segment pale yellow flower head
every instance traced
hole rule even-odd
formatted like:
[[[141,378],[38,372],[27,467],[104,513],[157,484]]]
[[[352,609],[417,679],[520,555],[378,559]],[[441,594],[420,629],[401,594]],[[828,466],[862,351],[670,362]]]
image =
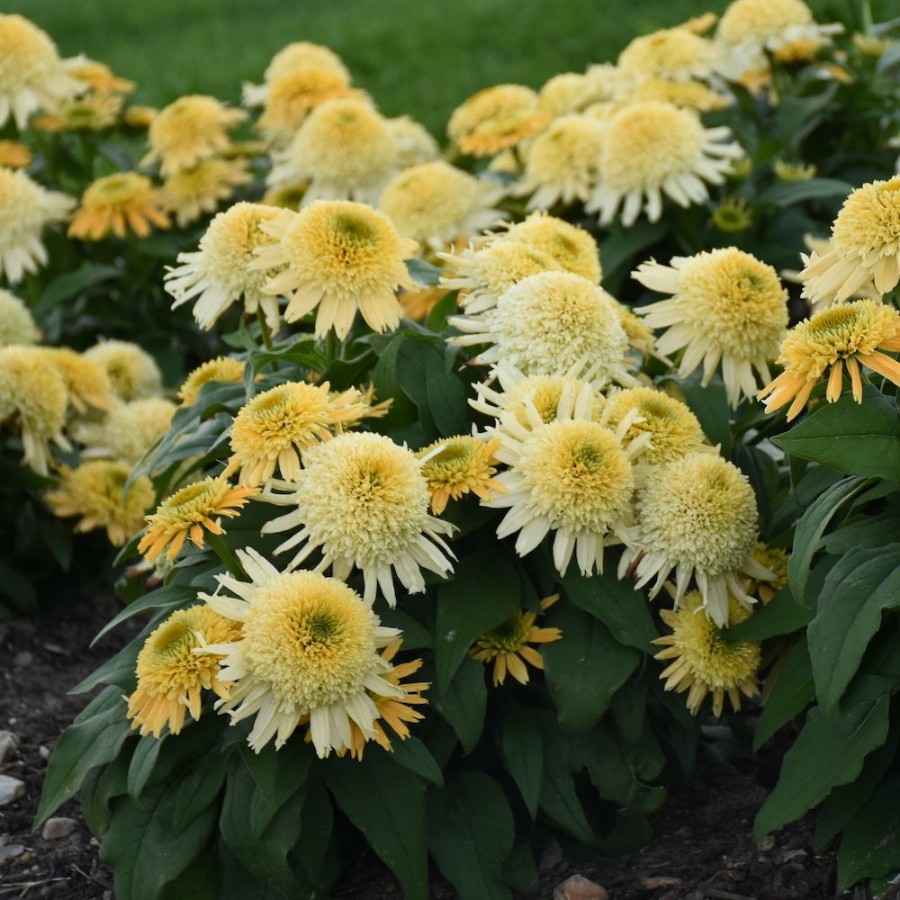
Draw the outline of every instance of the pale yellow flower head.
[[[551,77],[541,88],[539,92],[539,107],[553,117],[557,117],[579,112],[584,108],[584,100],[586,76],[582,73],[566,72]]]
[[[69,402],[77,413],[86,413],[91,406],[96,410],[107,410],[116,402],[111,381],[106,369],[100,363],[67,347],[44,347],[43,350],[62,377],[67,390]]]
[[[672,294],[672,298],[636,308],[648,326],[668,329],[657,341],[657,350],[664,355],[682,352],[679,373],[686,376],[703,364],[703,385],[708,384],[720,367],[730,404],[735,408],[742,397],[754,397],[758,390],[757,376],[766,384],[770,379],[769,362],[774,359],[785,335],[788,322],[788,296],[773,268],[745,251],[729,247],[697,254],[691,257],[673,257],[670,267],[651,261],[641,265],[631,275],[642,284],[654,290]]]
[[[673,81],[706,80],[711,76],[719,56],[719,50],[712,42],[684,28],[677,27],[659,30],[633,39],[620,54],[617,63],[619,69],[625,78],[639,82],[651,78],[662,78]]]
[[[189,711],[194,721],[200,718],[202,707],[201,690],[210,690],[220,697],[227,696],[227,686],[219,679],[220,657],[210,654],[197,655],[192,651],[209,643],[219,643],[236,639],[240,632],[238,623],[219,615],[207,606],[203,605],[174,612],[147,637],[136,661],[137,688],[128,699],[127,716],[142,736],[151,734],[158,739],[167,726],[171,734],[179,734]]]
[[[93,91],[100,93],[117,93],[126,94],[132,92],[135,87],[135,82],[116,75],[107,64],[91,59],[82,54],[76,57],[64,60],[63,64],[68,74],[87,85]]]
[[[144,522],[144,515],[154,502],[155,493],[151,480],[143,474],[129,482],[132,467],[121,460],[88,460],[73,468],[61,465],[59,486],[45,494],[45,499],[55,515],[60,517],[81,516],[74,528],[75,532],[85,532],[104,528],[111,544],[117,547],[122,546],[142,529]]]
[[[20,131],[27,126],[28,118],[35,110],[50,107],[84,89],[84,85],[67,74],[54,43],[46,33],[20,14],[0,14],[0,128],[12,117]]]
[[[826,395],[827,402],[836,402],[842,393],[844,368],[850,376],[853,399],[860,404],[863,398],[861,366],[865,366],[900,386],[900,362],[884,353],[900,351],[900,313],[894,308],[870,299],[861,299],[850,303],[833,305],[818,312],[789,331],[782,344],[776,361],[785,370],[758,394],[760,399],[768,398],[765,409],[768,413],[790,403],[786,419],[792,420],[803,410],[814,388],[828,372]]]
[[[198,399],[200,391],[205,384],[213,382],[224,382],[239,383],[243,381],[246,365],[244,361],[232,357],[220,356],[200,364],[188,374],[178,391],[179,399],[184,406],[192,405]]]
[[[266,181],[270,188],[309,181],[304,204],[320,199],[333,200],[338,199],[374,203],[383,187],[398,167],[398,150],[387,122],[366,100],[352,97],[327,100],[312,110],[288,146],[274,154],[273,167]]]
[[[387,124],[390,130],[397,148],[397,162],[398,168],[403,169],[416,165],[437,160],[440,156],[440,149],[438,143],[428,130],[422,124],[408,116],[399,116],[387,120]]]
[[[25,302],[14,294],[7,290],[0,289],[0,347],[10,345],[30,345],[35,344],[40,340],[41,332]]]
[[[214,97],[194,94],[181,97],[158,112],[151,121],[148,132],[150,151],[141,161],[141,166],[150,166],[159,160],[161,174],[165,177],[183,168],[191,167],[201,160],[227,151],[230,143],[228,131],[246,118],[246,111],[228,108]]]
[[[85,191],[80,204],[73,216],[67,231],[69,236],[91,241],[100,241],[111,233],[123,239],[130,232],[142,238],[149,236],[152,227],[167,229],[171,224],[163,209],[163,202],[161,196],[148,177],[135,172],[120,172],[97,179],[91,183]]]
[[[389,182],[380,196],[378,206],[394,223],[398,231],[406,237],[422,242],[434,250],[442,250],[457,241],[470,239],[503,216],[496,207],[504,193],[500,186],[485,179],[475,177],[443,161],[434,161],[406,168]]]
[[[498,482],[491,477],[496,473],[494,453],[499,445],[499,439],[494,439],[486,442],[472,435],[458,435],[453,437],[436,441],[416,454],[423,460],[422,473],[427,481],[431,497],[432,512],[438,515],[444,512],[450,499],[459,500],[464,494],[471,493],[482,499],[488,499],[493,491],[501,489]]]
[[[708,201],[708,184],[722,184],[733,160],[743,155],[743,151],[733,140],[727,127],[705,128],[696,112],[659,101],[645,101],[630,104],[611,116],[607,122],[600,163],[600,181],[586,208],[599,211],[601,224],[609,224],[618,216],[626,227],[632,225],[643,211],[652,223],[662,216],[664,195],[683,207]]]
[[[700,113],[722,110],[730,106],[733,102],[731,98],[712,89],[704,83],[696,81],[676,81],[658,77],[651,77],[641,82],[627,93],[627,98],[630,102],[661,101],[677,106],[690,109]]]
[[[153,396],[113,405],[101,422],[85,422],[75,428],[75,438],[89,449],[86,455],[101,455],[134,464],[163,437],[168,430],[176,408],[175,404],[162,397]]]
[[[652,642],[665,648],[655,655],[656,660],[672,660],[659,677],[666,680],[665,690],[688,691],[687,708],[696,716],[706,696],[712,697],[712,712],[717,718],[722,714],[726,696],[735,712],[740,710],[742,696],[753,697],[759,694],[757,675],[761,660],[761,648],[759,642],[727,640],[727,635],[703,613],[703,598],[699,592],[693,591],[687,594],[677,610],[663,610],[659,615],[672,632]],[[732,624],[747,619],[748,611],[731,600]]]
[[[27,146],[16,141],[2,139],[0,142],[0,167],[13,169],[22,168],[26,168],[31,164],[33,157],[31,150]]]
[[[540,108],[538,94],[523,85],[503,84],[484,89],[469,98],[451,114],[447,129],[449,139],[465,153],[475,156],[490,156],[515,145],[539,131],[550,120],[550,115]]]
[[[15,284],[22,280],[25,273],[34,273],[48,262],[47,251],[41,239],[42,230],[49,224],[64,221],[75,204],[74,199],[63,193],[44,189],[22,171],[0,168],[0,271],[10,283]]]
[[[264,269],[251,268],[258,249],[275,243],[275,238],[264,230],[263,225],[279,217],[282,213],[279,209],[261,204],[238,202],[214,217],[200,241],[198,251],[180,253],[177,258],[179,265],[169,270],[165,277],[165,290],[175,298],[173,308],[194,300],[193,315],[200,326],[208,331],[231,305],[243,299],[245,312],[253,314],[261,308],[271,329],[276,331],[281,320],[277,299],[266,293],[264,287],[269,273]]]
[[[294,70],[311,67],[332,69],[349,85],[350,73],[338,55],[327,47],[306,41],[291,43],[276,53],[272,58],[264,73],[265,84],[261,85],[243,84],[243,104],[250,106],[263,105],[268,94],[269,86],[281,76]]]
[[[345,579],[355,567],[363,571],[366,602],[373,602],[379,587],[390,605],[395,605],[394,574],[410,594],[425,591],[421,567],[445,577],[452,569],[448,548],[440,536],[453,532],[453,526],[428,514],[430,495],[420,462],[412,452],[379,434],[348,432],[308,449],[303,456],[304,467],[293,483],[283,486],[291,491],[285,495],[263,494],[263,499],[295,507],[290,513],[268,522],[263,532],[297,531],[276,549],[276,554],[300,546],[288,568],[296,568],[317,548],[323,555],[318,571],[332,569],[335,577]]]
[[[206,215],[215,213],[222,202],[232,198],[237,188],[250,184],[252,178],[247,161],[243,159],[224,159],[213,157],[198,161],[194,166],[180,169],[166,178],[161,189],[161,198],[164,208],[175,215],[178,226],[183,228]]]
[[[265,293],[288,297],[283,319],[291,324],[316,310],[315,334],[323,338],[333,326],[338,337],[343,340],[349,332],[358,309],[371,329],[381,332],[397,328],[403,311],[395,296],[398,288],[415,288],[404,262],[415,254],[416,242],[401,237],[388,217],[366,205],[349,201],[322,201],[316,202],[296,213],[285,212],[260,227],[278,242],[259,248],[250,269],[282,269],[266,281]]]
[[[52,113],[33,118],[31,124],[33,128],[55,133],[67,131],[72,132],[103,131],[116,124],[124,102],[121,96],[113,94],[102,94],[90,92],[68,99],[55,106]]]
[[[84,356],[102,366],[106,371],[116,395],[125,402],[157,395],[162,391],[162,375],[158,365],[153,357],[134,342],[112,339],[101,341],[84,352]]]

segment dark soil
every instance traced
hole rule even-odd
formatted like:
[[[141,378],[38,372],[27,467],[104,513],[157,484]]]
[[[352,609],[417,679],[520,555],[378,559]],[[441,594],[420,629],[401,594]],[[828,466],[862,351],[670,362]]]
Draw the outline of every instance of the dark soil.
[[[829,900],[835,899],[835,851],[816,854],[810,848],[812,820],[792,825],[756,844],[750,834],[754,817],[777,773],[778,758],[737,754],[725,762],[710,758],[703,763],[696,787],[672,794],[654,821],[655,840],[641,850],[607,863],[574,860],[554,841],[543,848],[539,898],[549,900],[558,884],[576,872],[606,888],[612,900]],[[89,698],[68,696],[65,692],[115,652],[132,632],[113,633],[91,649],[90,641],[117,609],[114,598],[99,598],[93,607],[85,606],[35,622],[21,619],[0,623],[0,670],[6,691],[0,698],[0,730],[12,731],[20,740],[16,755],[0,767],[0,773],[22,779],[28,787],[24,798],[0,809],[0,861],[4,844],[24,846],[24,852],[0,864],[0,898],[48,897],[63,900],[113,900],[113,875],[99,862],[97,844],[83,824],[76,803],[68,803],[55,815],[74,818],[78,824],[69,836],[51,842],[31,830],[49,749]],[[400,890],[388,874],[368,864],[348,875],[333,895],[342,900],[400,900]],[[436,877],[433,898],[454,898],[452,888]],[[867,896],[863,889],[844,895],[858,900]]]

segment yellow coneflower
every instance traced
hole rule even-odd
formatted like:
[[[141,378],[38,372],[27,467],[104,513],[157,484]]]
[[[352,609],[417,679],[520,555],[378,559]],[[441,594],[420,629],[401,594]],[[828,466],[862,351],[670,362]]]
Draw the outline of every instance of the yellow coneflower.
[[[90,455],[102,455],[134,464],[168,432],[176,408],[175,404],[163,397],[147,397],[131,401],[114,403],[100,422],[90,421],[78,424],[74,430],[74,437],[88,448]]]
[[[440,156],[440,149],[438,143],[428,130],[422,124],[408,116],[401,116],[387,119],[387,124],[397,148],[397,166],[401,169],[437,160]]]
[[[242,159],[223,159],[212,157],[198,162],[193,166],[180,169],[166,178],[160,192],[163,208],[175,214],[178,226],[183,228],[205,215],[214,213],[222,202],[234,196],[236,188],[249,184],[252,178],[247,161]]]
[[[12,169],[22,169],[26,168],[31,164],[33,157],[31,150],[25,145],[15,141],[4,139],[0,141],[0,167]]]
[[[183,406],[192,405],[198,398],[201,388],[206,384],[212,382],[224,382],[239,383],[243,381],[246,365],[244,361],[231,357],[220,356],[202,363],[188,374],[178,391],[178,396]]]
[[[56,106],[51,114],[46,114],[33,119],[32,127],[53,133],[68,131],[78,132],[91,131],[101,131],[110,128],[116,124],[124,102],[121,96],[110,94],[87,93],[78,97],[72,98]]]
[[[225,533],[219,517],[231,518],[239,515],[247,500],[258,493],[258,488],[242,485],[231,485],[224,476],[215,477],[209,476],[198,482],[188,484],[163,500],[154,513],[146,517],[147,529],[138,546],[138,552],[142,553],[148,561],[155,562],[164,551],[168,560],[175,561],[187,537],[198,548],[203,548],[205,531],[218,536]]]
[[[88,407],[103,411],[108,410],[115,402],[112,384],[106,369],[99,363],[69,348],[63,347],[43,348],[53,365],[63,378],[71,405],[78,414],[88,412]]]
[[[671,81],[688,82],[692,80],[706,81],[713,74],[720,52],[712,42],[682,27],[676,27],[659,30],[633,39],[621,52],[616,64],[624,77],[639,82],[652,78],[661,78]]]
[[[28,307],[23,300],[11,292],[0,288],[0,347],[11,345],[34,345],[40,340],[41,332],[34,319]]]
[[[776,362],[785,369],[757,395],[761,399],[766,399],[766,413],[778,409],[790,402],[786,420],[791,421],[803,410],[813,389],[828,372],[826,398],[830,402],[836,402],[842,392],[844,368],[849,375],[854,401],[862,403],[862,379],[860,367],[865,366],[900,386],[900,363],[883,352],[900,352],[900,313],[894,308],[867,298],[825,308],[797,325],[786,335]]]
[[[536,626],[537,613],[519,608],[504,622],[481,635],[475,642],[469,652],[472,657],[487,664],[493,663],[492,681],[495,687],[503,684],[508,674],[521,684],[528,684],[529,674],[526,663],[538,669],[544,669],[543,657],[537,649],[528,645],[555,642],[563,637],[560,628]],[[555,594],[541,600],[540,606],[542,613],[559,599],[559,594]]]
[[[281,76],[296,69],[311,67],[333,69],[349,84],[350,80],[350,73],[338,55],[328,47],[309,42],[302,41],[292,43],[284,47],[273,56],[264,73],[265,84],[255,85],[247,83],[243,85],[242,98],[245,105],[258,106],[264,103],[271,84]]]
[[[771,580],[759,580],[751,578],[745,579],[744,584],[747,594],[758,599],[764,605],[768,604],[777,593],[789,584],[787,567],[789,555],[785,550],[767,545],[763,542],[757,542],[751,550],[752,558],[775,577]]]
[[[158,395],[162,392],[162,374],[154,358],[134,342],[112,339],[98,342],[83,353],[86,358],[97,363],[105,369],[116,395],[125,402]]]
[[[702,113],[721,110],[730,106],[733,102],[731,98],[712,89],[704,83],[693,81],[674,81],[657,77],[652,77],[640,83],[627,93],[627,99],[631,102],[660,101]]]
[[[162,207],[164,202],[148,177],[132,172],[122,172],[97,179],[85,190],[80,205],[74,214],[68,229],[68,236],[84,240],[99,241],[111,233],[122,239],[130,231],[142,238],[149,236],[152,226],[166,230],[171,224]]]
[[[129,105],[124,111],[122,115],[122,123],[128,127],[143,130],[148,129],[154,118],[158,112],[156,108],[144,105]]]
[[[171,734],[177,734],[182,730],[188,711],[194,720],[199,720],[202,708],[201,690],[210,690],[221,698],[227,697],[228,687],[220,678],[220,657],[213,654],[197,654],[192,651],[212,643],[221,643],[236,639],[241,631],[238,623],[219,615],[207,606],[203,605],[174,612],[147,637],[136,661],[137,688],[128,698],[127,716],[143,737],[150,734],[159,739],[166,726]]]
[[[132,92],[135,87],[135,83],[128,79],[115,75],[107,64],[91,59],[82,54],[62,62],[68,74],[84,83],[93,91],[100,93],[115,93],[126,94]]]
[[[420,451],[417,455],[423,459],[422,474],[428,483],[428,489],[431,495],[431,510],[436,515],[443,513],[450,499],[459,500],[463,495],[471,492],[483,500],[488,499],[494,491],[503,491],[502,487],[492,476],[496,474],[494,454],[500,443],[499,437],[486,442],[470,435],[459,435],[450,438],[439,440]]]
[[[154,502],[155,492],[151,481],[145,474],[131,480],[131,466],[118,460],[90,460],[72,468],[62,465],[59,470],[60,482],[57,488],[46,493],[45,499],[55,515],[60,517],[81,516],[75,527],[75,532],[86,532],[103,528],[112,546],[122,546],[143,528],[145,514]]]

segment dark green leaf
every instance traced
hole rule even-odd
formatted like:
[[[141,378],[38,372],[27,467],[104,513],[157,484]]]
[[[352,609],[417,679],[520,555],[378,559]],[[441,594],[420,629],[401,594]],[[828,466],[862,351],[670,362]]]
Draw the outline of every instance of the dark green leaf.
[[[767,605],[756,608],[750,618],[726,630],[723,636],[730,641],[760,641],[774,636],[790,634],[807,625],[816,611],[811,607],[798,604],[787,585]]]
[[[670,230],[670,223],[663,221],[655,223],[640,220],[628,229],[615,222],[602,242],[603,286],[612,293],[616,294],[634,266],[646,258],[643,251],[655,244]]]
[[[21,612],[30,613],[36,612],[38,603],[37,593],[31,579],[0,561],[0,594],[9,598]]]
[[[172,816],[173,827],[176,833],[181,831],[203,810],[212,804],[223,785],[228,767],[229,757],[225,753],[207,751],[197,758],[196,763],[187,770],[179,782],[179,787]]]
[[[77,685],[69,690],[69,693],[75,695],[88,692],[100,684],[107,684],[114,685],[122,691],[129,693],[134,689],[136,678],[135,670],[137,656],[141,648],[141,641],[133,640]]]
[[[845,891],[857,881],[886,875],[900,868],[900,776],[895,775],[881,784],[876,792],[866,804],[853,818],[846,829],[838,853],[838,891]]]
[[[153,773],[164,740],[150,736],[146,736],[139,739],[130,762],[127,781],[127,787],[128,793],[133,800],[137,800]]]
[[[497,783],[481,772],[466,771],[456,774],[443,791],[430,791],[428,799],[428,845],[439,869],[454,886],[461,897],[482,898],[486,900],[511,900],[513,894],[502,881],[502,866],[512,849],[514,841],[513,817],[504,793]]]
[[[288,797],[295,795],[298,789],[305,783],[313,755],[312,745],[299,740],[292,740],[277,751],[273,743],[269,743],[256,754],[245,742],[240,745],[239,754],[257,789],[249,808],[245,812],[248,817],[251,834],[256,838],[260,838]]]
[[[465,753],[470,752],[477,744],[483,730],[487,701],[487,689],[482,664],[467,656],[462,662],[449,686],[445,691],[441,691],[438,685],[433,685],[431,703],[444,719],[454,728]]]
[[[57,276],[42,293],[35,310],[38,317],[44,316],[56,306],[64,301],[68,300],[86,288],[118,276],[122,274],[117,267],[84,263],[79,269]]]
[[[814,698],[815,694],[811,665],[805,639],[800,639],[791,647],[778,670],[774,687],[766,702],[754,733],[754,751],[760,748],[774,733],[801,713]]]
[[[414,280],[419,284],[425,286],[433,286],[439,283],[441,273],[441,269],[418,258],[413,258],[406,261],[407,270]]]
[[[443,786],[444,780],[441,768],[424,743],[416,737],[411,736],[404,740],[397,739],[392,741],[392,752],[394,760],[400,765],[418,774],[439,787]]]
[[[854,186],[842,180],[826,178],[813,178],[799,181],[783,181],[774,183],[762,191],[758,196],[758,200],[763,203],[770,203],[776,206],[787,208],[804,201],[822,199],[840,198],[848,196]]]
[[[544,741],[544,776],[541,783],[540,808],[554,822],[576,840],[588,846],[594,845],[598,842],[576,791],[573,777],[569,743],[552,720],[541,722]]]
[[[171,611],[197,601],[197,590],[187,585],[181,584],[170,584],[152,591],[123,609],[104,626],[94,639],[92,643],[96,642],[123,621],[148,610],[156,610]]]
[[[724,385],[718,378],[703,387],[699,373],[695,373],[688,377],[670,376],[663,380],[674,382],[682,392],[684,400],[698,419],[704,433],[711,443],[720,447],[720,455],[729,460],[731,453],[731,411]]]
[[[540,793],[543,765],[543,744],[540,727],[535,718],[524,708],[512,708],[507,711],[501,722],[499,736],[499,748],[505,767],[517,785],[532,819],[536,819]]]
[[[518,894],[532,895],[537,893],[540,887],[540,874],[531,850],[526,842],[517,842],[504,862],[502,869],[502,875],[504,882]]]

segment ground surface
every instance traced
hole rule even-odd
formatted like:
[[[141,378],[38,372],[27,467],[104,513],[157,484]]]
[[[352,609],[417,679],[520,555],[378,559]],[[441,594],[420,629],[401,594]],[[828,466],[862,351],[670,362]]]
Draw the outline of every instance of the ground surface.
[[[555,887],[575,872],[605,886],[613,900],[834,900],[834,852],[817,855],[810,849],[811,826],[808,821],[788,828],[756,845],[750,836],[753,818],[776,774],[777,760],[737,755],[726,764],[707,762],[703,768],[703,786],[673,795],[655,820],[656,839],[641,851],[602,865],[572,859],[554,842],[543,848],[540,900],[552,898]],[[11,760],[0,766],[0,772],[26,782],[26,797],[0,809],[0,861],[5,847],[17,845],[25,850],[0,863],[0,899],[49,897],[61,900],[113,900],[112,875],[98,860],[97,848],[72,802],[56,814],[77,820],[74,832],[52,842],[30,831],[47,755],[58,735],[84,704],[85,697],[67,697],[65,692],[114,652],[127,634],[111,636],[91,649],[88,643],[116,609],[111,599],[36,623],[19,619],[0,624],[0,672],[6,684],[0,700],[0,729],[16,733],[20,746]],[[333,893],[336,900],[400,900],[399,890],[391,878],[367,862]],[[432,896],[449,900],[455,896],[450,886],[436,878]],[[859,891],[846,895],[854,899],[867,896]]]

